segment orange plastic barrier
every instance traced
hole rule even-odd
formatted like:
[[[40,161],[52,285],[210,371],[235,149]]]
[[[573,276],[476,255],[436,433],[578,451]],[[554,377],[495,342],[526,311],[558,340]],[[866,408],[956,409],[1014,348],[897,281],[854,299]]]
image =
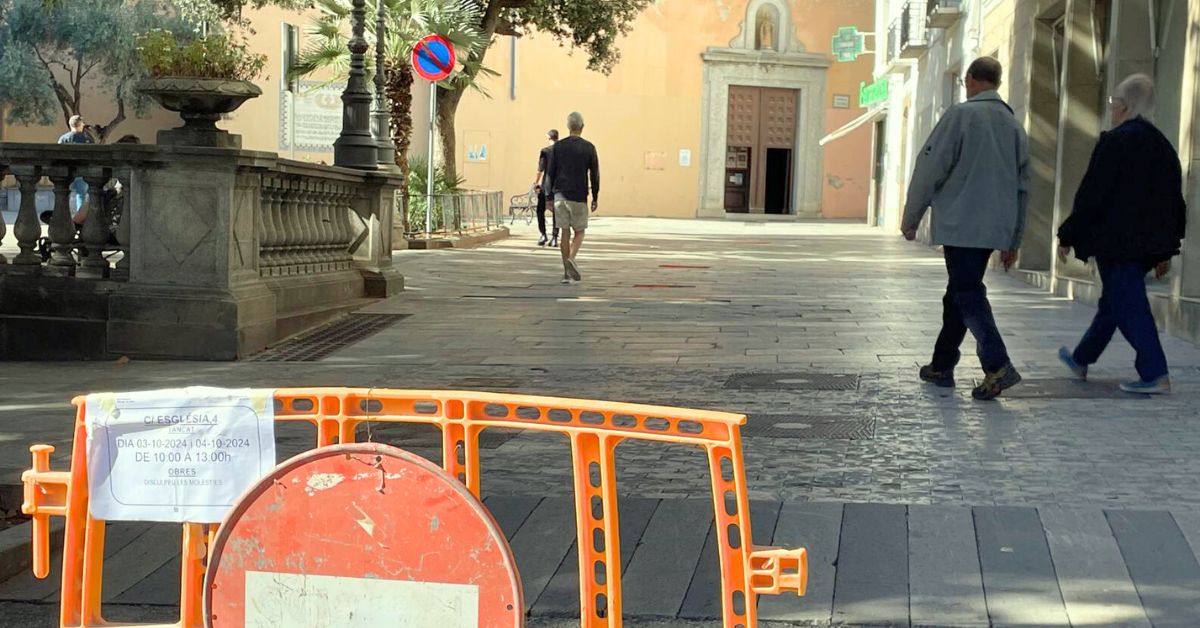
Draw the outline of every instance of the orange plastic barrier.
[[[747,628],[757,625],[757,596],[805,592],[808,572],[806,550],[753,547],[740,431],[745,415],[609,402],[470,392],[329,388],[279,389],[274,392],[276,421],[305,421],[317,426],[316,447],[356,442],[357,427],[376,422],[420,423],[438,426],[443,434],[443,468],[480,496],[480,432],[490,428],[512,428],[560,433],[568,436],[573,458],[582,627],[620,627],[622,607],[615,447],[626,439],[703,447],[708,457],[721,570],[723,622],[724,628]],[[86,453],[85,398],[74,399],[77,411],[70,473],[49,471],[50,446],[33,446],[33,469],[24,473],[25,495],[24,512],[34,518],[33,565],[36,577],[45,578],[49,571],[49,516],[66,516],[60,625],[67,627],[102,626],[101,597],[105,523],[89,516]],[[203,580],[216,526],[189,523],[183,525],[180,627],[202,627]]]

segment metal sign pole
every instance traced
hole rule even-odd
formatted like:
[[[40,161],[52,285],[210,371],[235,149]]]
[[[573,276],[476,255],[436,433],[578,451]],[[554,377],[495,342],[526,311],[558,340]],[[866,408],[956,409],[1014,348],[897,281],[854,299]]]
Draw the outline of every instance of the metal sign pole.
[[[430,81],[430,111],[428,141],[427,199],[426,216],[426,237],[430,236],[432,229],[432,218],[434,187],[434,179],[435,137],[437,94],[437,82]]]

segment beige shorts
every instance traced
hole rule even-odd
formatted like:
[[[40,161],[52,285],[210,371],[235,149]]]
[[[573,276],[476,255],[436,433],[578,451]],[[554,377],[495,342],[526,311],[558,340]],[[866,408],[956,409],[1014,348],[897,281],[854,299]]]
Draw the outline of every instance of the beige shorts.
[[[555,218],[558,228],[563,229],[570,229],[577,232],[581,232],[586,230],[588,226],[589,214],[589,210],[586,203],[559,199],[555,201]]]

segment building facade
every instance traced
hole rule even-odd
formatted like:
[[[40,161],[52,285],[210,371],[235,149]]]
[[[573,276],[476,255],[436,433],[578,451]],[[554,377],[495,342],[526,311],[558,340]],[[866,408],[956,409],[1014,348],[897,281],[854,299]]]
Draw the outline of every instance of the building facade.
[[[609,76],[587,70],[585,54],[564,48],[548,36],[535,33],[521,38],[497,37],[485,62],[496,74],[463,99],[456,121],[458,169],[471,188],[500,190],[510,195],[525,193],[534,181],[538,154],[551,127],[563,130],[569,112],[581,111],[587,122],[586,136],[596,144],[601,158],[603,211],[610,215],[719,218],[744,214],[776,214],[783,218],[865,218],[871,175],[871,165],[861,157],[870,149],[871,129],[855,130],[822,147],[821,138],[859,116],[858,86],[872,77],[872,57],[837,63],[831,55],[833,37],[841,26],[871,31],[875,0],[660,0],[650,5],[620,42],[621,61]],[[244,146],[309,161],[332,161],[331,144],[342,124],[339,87],[310,82],[291,93],[282,77],[288,48],[304,47],[310,17],[268,8],[252,13],[255,51],[269,55],[269,76],[259,81],[264,93],[227,119],[222,126],[243,136]],[[157,110],[149,118],[129,121],[116,131],[152,142],[157,129],[178,125],[175,117]],[[414,93],[414,151],[425,151],[428,113],[428,85],[419,80]],[[61,131],[55,128],[8,127],[1,137],[14,141],[53,141]],[[106,122],[113,104],[92,99],[86,114],[94,122]]]
[[[975,56],[995,56],[1005,66],[1005,81],[1000,90],[1029,134],[1032,162],[1031,206],[1020,261],[1021,272],[1032,284],[1091,303],[1099,298],[1099,283],[1093,267],[1074,260],[1064,262],[1057,259],[1055,235],[1058,225],[1067,217],[1099,133],[1109,128],[1107,99],[1122,79],[1138,71],[1154,78],[1158,91],[1154,122],[1174,144],[1183,161],[1191,221],[1200,221],[1200,163],[1196,148],[1200,138],[1200,26],[1200,2],[1184,0],[886,0],[876,6],[876,31],[887,34],[886,54],[879,54],[874,74],[888,85],[888,98],[875,108],[874,150],[879,157],[871,206],[879,224],[898,227],[914,157],[946,108],[966,98],[961,77]],[[1200,242],[1190,239],[1168,278],[1150,285],[1159,322],[1173,332],[1195,339],[1200,337]]]

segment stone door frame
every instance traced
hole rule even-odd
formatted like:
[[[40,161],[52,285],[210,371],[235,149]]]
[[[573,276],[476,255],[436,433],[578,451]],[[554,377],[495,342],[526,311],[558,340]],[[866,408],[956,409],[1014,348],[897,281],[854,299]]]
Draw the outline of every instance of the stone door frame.
[[[797,90],[798,115],[795,147],[793,151],[793,171],[790,215],[799,218],[817,218],[821,212],[823,151],[818,142],[825,132],[825,108],[827,75],[831,62],[826,55],[801,52],[782,53],[731,48],[710,48],[701,55],[704,62],[704,90],[702,101],[700,200],[697,216],[703,218],[722,218],[726,216],[724,205],[725,154],[728,129],[729,89],[731,85]]]

